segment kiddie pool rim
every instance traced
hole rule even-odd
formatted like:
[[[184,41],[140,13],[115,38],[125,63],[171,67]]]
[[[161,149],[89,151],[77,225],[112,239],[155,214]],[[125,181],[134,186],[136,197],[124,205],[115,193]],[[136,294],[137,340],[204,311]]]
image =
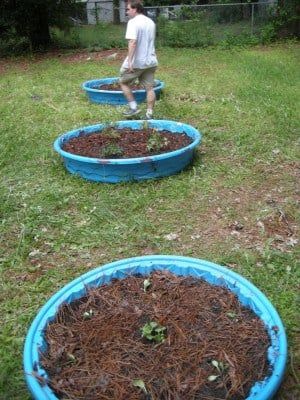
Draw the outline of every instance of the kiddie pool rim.
[[[82,84],[82,88],[89,91],[99,93],[99,92],[106,93],[112,93],[123,94],[122,90],[111,90],[95,89],[87,85],[97,84],[101,84],[99,83],[106,84],[112,84],[118,81],[119,77],[108,77],[110,78],[106,78],[94,79],[86,81]],[[159,79],[155,79],[156,86],[154,86],[154,89],[158,89],[160,90],[164,88],[165,87],[165,83]],[[145,89],[137,89],[132,91],[134,92],[132,93],[138,93],[145,92]]]
[[[273,344],[269,349],[268,356],[273,366],[272,375],[261,382],[257,382],[252,388],[250,394],[246,400],[271,400],[278,389],[283,378],[286,364],[287,352],[287,341],[285,331],[279,315],[273,305],[261,291],[249,281],[238,274],[224,267],[205,260],[181,256],[159,255],[152,255],[125,259],[100,266],[78,277],[66,285],[52,296],[39,311],[31,325],[26,337],[23,356],[23,366],[27,385],[35,400],[58,400],[48,385],[41,386],[32,374],[33,370],[42,375],[46,372],[38,365],[39,357],[39,352],[43,339],[42,332],[46,325],[55,315],[58,307],[64,300],[69,302],[85,294],[85,286],[96,286],[107,283],[116,276],[119,280],[131,273],[140,273],[147,274],[154,270],[161,269],[167,269],[178,275],[190,275],[200,277],[213,284],[225,284],[232,291],[249,303],[250,308],[256,308],[256,313],[260,310],[260,317],[266,325]],[[276,327],[276,332],[271,328]]]
[[[165,125],[169,122],[173,127],[184,128],[189,132],[193,134],[193,136],[188,135],[193,141],[188,145],[177,150],[148,157],[125,158],[115,159],[106,159],[86,157],[77,155],[64,151],[61,146],[64,140],[70,139],[73,137],[77,136],[80,131],[87,133],[91,133],[103,129],[110,124],[106,123],[102,123],[78,128],[61,134],[55,141],[53,146],[55,150],[63,157],[87,163],[98,164],[102,159],[104,164],[117,165],[138,164],[149,158],[154,162],[177,156],[187,151],[196,147],[201,142],[201,134],[197,129],[190,125],[176,121],[166,120],[148,120],[149,127],[160,127],[163,129],[167,129]],[[114,122],[114,126],[119,128],[130,127],[134,128],[135,127],[142,127],[144,120],[126,120]]]

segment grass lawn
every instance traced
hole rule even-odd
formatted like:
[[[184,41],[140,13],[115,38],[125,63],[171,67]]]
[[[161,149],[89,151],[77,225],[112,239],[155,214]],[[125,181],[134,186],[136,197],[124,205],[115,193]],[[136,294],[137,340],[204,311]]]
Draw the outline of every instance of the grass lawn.
[[[85,181],[66,172],[61,160],[51,146],[59,133],[100,122],[122,120],[121,108],[90,104],[81,89],[82,82],[94,78],[117,76],[123,54],[115,49],[112,59],[97,53],[81,53],[75,56],[57,55],[30,59],[0,60],[0,128],[1,133],[0,150],[1,181],[0,190],[0,260],[1,264],[0,297],[0,400],[29,400],[22,372],[22,354],[25,335],[36,313],[46,300],[66,283],[94,267],[126,257],[150,254],[174,254],[202,258],[227,266],[248,278],[267,295],[279,312],[286,327],[289,341],[289,361],[286,378],[276,398],[281,400],[296,399],[299,394],[299,378],[296,374],[300,356],[297,293],[300,281],[297,266],[298,227],[297,212],[297,140],[299,136],[299,106],[300,92],[299,47],[295,44],[286,44],[229,51],[209,48],[205,50],[163,49],[159,51],[160,68],[157,75],[166,85],[163,98],[157,103],[155,118],[185,122],[198,128],[203,133],[203,141],[193,165],[180,174],[160,180],[126,184],[102,184]]]

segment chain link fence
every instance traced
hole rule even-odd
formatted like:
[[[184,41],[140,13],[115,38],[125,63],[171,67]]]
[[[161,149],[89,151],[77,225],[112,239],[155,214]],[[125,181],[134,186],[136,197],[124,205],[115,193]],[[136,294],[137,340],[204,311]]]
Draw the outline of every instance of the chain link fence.
[[[269,21],[270,17],[274,14],[277,1],[269,1],[261,2],[245,3],[229,3],[217,4],[195,5],[180,5],[164,7],[146,7],[146,15],[156,21],[160,18],[164,18],[169,21],[185,21],[198,20],[211,25],[219,25],[219,27],[231,25],[240,25],[241,31],[252,34]],[[234,32],[238,33],[238,30]]]
[[[270,20],[275,14],[277,5],[277,0],[269,0],[247,3],[236,3],[232,2],[201,5],[182,5],[145,7],[145,14],[157,23],[157,44],[178,47],[192,47],[205,46],[217,43],[225,39],[232,42],[240,40],[247,37],[260,37],[265,28]],[[126,6],[125,0],[120,0],[120,5],[118,9],[114,8],[112,0],[100,0],[86,2],[87,24],[108,23],[116,22],[126,23],[127,19],[125,10]]]

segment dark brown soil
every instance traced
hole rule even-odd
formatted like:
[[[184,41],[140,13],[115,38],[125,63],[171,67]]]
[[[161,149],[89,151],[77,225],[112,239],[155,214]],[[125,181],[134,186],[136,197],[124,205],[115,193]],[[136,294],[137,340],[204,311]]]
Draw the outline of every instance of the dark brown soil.
[[[64,151],[77,155],[95,158],[131,158],[152,156],[180,149],[190,144],[193,140],[184,133],[180,134],[175,134],[168,131],[158,131],[148,128],[136,130],[129,128],[116,129],[114,128],[108,128],[103,131],[95,132],[91,134],[82,134],[64,143],[62,147]]]
[[[47,326],[45,337],[49,346],[46,354],[42,354],[42,364],[49,376],[49,384],[60,399],[93,400],[97,399],[116,400],[212,400],[218,399],[243,400],[249,395],[249,391],[255,382],[261,380],[269,374],[270,368],[267,359],[267,349],[270,345],[269,337],[261,320],[250,310],[242,306],[234,294],[225,288],[213,286],[202,280],[190,277],[179,277],[162,270],[147,277],[151,285],[145,289],[144,276],[131,276],[121,280],[114,280],[111,284],[92,289],[81,299],[61,306],[54,321]],[[165,339],[160,343],[142,337],[141,330],[148,322],[155,322],[164,328]]]

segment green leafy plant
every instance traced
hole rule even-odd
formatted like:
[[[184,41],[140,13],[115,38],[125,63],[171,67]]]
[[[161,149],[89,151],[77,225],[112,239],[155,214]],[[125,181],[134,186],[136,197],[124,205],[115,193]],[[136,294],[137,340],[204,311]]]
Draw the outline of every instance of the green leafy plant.
[[[144,120],[142,124],[142,128],[145,130],[147,130],[149,128],[149,124],[148,120]]]
[[[159,38],[159,42],[164,46],[177,47],[206,47],[213,43],[213,28],[209,24],[207,20],[198,20],[204,16],[201,14],[199,14],[195,17],[184,21],[178,20],[167,21],[163,20],[159,20],[158,25]]]
[[[111,124],[108,125],[108,126],[101,131],[101,134],[108,138],[113,139],[119,139],[121,136],[121,131],[117,129]]]
[[[228,313],[227,311],[227,316],[232,320],[235,322],[238,322],[239,321],[238,316],[235,312],[233,312],[229,311]]]
[[[215,367],[218,372],[219,373],[215,375],[211,375],[208,377],[208,381],[212,382],[219,378],[220,377],[224,374],[228,367],[226,364],[220,361],[214,360],[212,360],[211,364]]]
[[[90,310],[83,313],[83,318],[86,319],[91,319],[94,313],[92,309],[90,309]]]
[[[75,363],[76,361],[76,357],[71,353],[67,353],[67,357],[69,362],[71,363]]]
[[[150,151],[159,151],[165,146],[168,144],[168,139],[159,134],[159,133],[157,130],[153,129],[152,132],[149,137],[147,144],[147,150]]]
[[[146,394],[148,393],[145,385],[144,381],[140,379],[134,379],[132,383],[133,385],[134,386],[139,388]]]
[[[166,328],[160,325],[156,322],[152,321],[147,323],[141,328],[142,333],[142,337],[146,338],[147,340],[152,341],[158,343],[163,343],[166,337],[165,336]]]
[[[212,365],[217,369],[220,374],[221,374],[227,369],[227,365],[220,361],[214,360],[212,360]]]
[[[120,156],[123,154],[123,150],[121,147],[114,143],[110,143],[102,147],[100,151],[100,157],[106,158],[111,157],[115,157]]]
[[[151,283],[149,279],[145,279],[143,283],[144,288],[144,292],[146,292],[151,285]]]

